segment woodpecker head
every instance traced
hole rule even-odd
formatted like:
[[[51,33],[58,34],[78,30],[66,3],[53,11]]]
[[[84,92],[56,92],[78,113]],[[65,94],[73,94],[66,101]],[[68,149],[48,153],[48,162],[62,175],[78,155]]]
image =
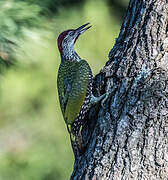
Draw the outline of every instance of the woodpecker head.
[[[70,58],[74,59],[74,56],[78,56],[79,57],[75,51],[74,50],[74,45],[79,36],[83,33],[92,26],[85,27],[90,23],[86,23],[88,24],[85,24],[76,29],[72,29],[68,30],[65,31],[60,34],[57,40],[58,48],[61,55],[62,56],[65,58],[70,59]]]

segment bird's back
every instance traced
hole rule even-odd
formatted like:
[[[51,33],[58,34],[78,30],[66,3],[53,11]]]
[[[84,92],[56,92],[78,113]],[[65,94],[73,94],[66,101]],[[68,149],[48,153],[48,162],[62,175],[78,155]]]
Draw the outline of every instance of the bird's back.
[[[87,98],[88,90],[90,83],[92,79],[92,73],[89,65],[85,60],[75,61],[65,61],[63,60],[60,65],[58,73],[58,77],[57,82],[59,98],[61,108],[64,119],[65,120],[67,124],[72,124],[74,121],[78,116],[78,115],[82,113],[82,106]]]

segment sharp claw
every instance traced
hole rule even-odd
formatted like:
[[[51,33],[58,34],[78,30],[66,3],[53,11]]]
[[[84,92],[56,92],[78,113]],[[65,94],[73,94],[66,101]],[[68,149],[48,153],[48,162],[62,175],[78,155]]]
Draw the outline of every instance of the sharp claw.
[[[103,95],[105,95],[104,99],[102,100],[101,105],[104,109],[105,108],[105,104],[107,100],[112,94],[112,92],[110,93],[107,92]]]
[[[105,103],[108,97],[109,96],[105,94],[105,96],[101,103],[101,105],[104,109],[105,107]]]

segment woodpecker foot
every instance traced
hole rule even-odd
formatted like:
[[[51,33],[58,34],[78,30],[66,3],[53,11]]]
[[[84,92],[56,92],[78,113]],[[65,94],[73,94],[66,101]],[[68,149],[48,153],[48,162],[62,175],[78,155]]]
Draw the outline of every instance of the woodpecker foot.
[[[90,102],[91,106],[96,104],[102,100],[102,99],[106,97],[106,94],[104,94],[98,97],[95,97],[92,93]]]

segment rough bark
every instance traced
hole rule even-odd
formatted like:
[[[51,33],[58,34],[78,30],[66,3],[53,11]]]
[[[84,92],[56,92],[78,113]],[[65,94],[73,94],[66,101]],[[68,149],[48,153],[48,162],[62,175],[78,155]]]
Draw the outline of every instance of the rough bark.
[[[111,179],[116,180],[134,179],[141,180],[164,180],[168,179],[168,73],[168,5],[166,0],[130,0],[127,12],[118,38],[113,48],[109,54],[109,60],[102,71],[95,77],[94,84],[94,92],[98,95],[105,92],[109,95],[105,102],[94,107],[90,111],[88,124],[83,131],[83,137],[88,144],[84,154],[75,158],[74,169],[71,179],[75,180],[84,179],[100,180],[99,179],[107,180]]]

